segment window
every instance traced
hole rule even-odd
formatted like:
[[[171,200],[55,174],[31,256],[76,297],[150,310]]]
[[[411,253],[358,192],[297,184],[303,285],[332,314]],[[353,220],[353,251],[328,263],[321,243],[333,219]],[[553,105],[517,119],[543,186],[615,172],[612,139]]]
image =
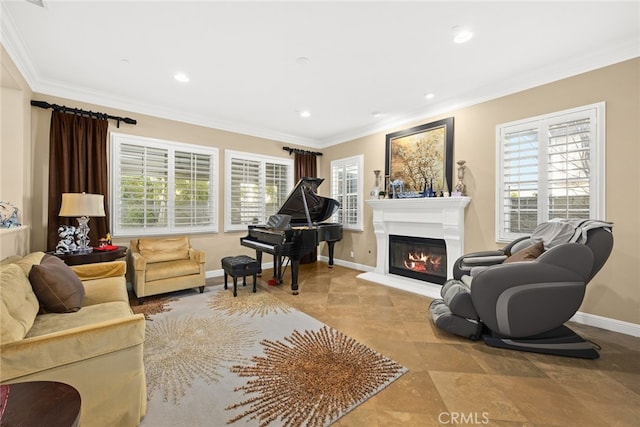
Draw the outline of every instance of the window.
[[[342,223],[344,229],[349,229],[363,231],[363,225],[362,213],[363,207],[363,179],[362,175],[363,165],[363,155],[337,160],[331,162],[331,197],[340,202],[341,206],[337,212],[333,215],[333,221]]]
[[[583,218],[604,219],[604,175],[605,140],[604,125],[605,109],[604,102],[496,126],[498,188],[496,200],[496,228],[498,241],[510,241],[517,237],[530,234],[538,224],[554,218]]]
[[[293,160],[274,157],[263,156],[247,153],[225,150],[225,178],[226,182],[225,219],[225,231],[246,230],[246,224],[266,223],[268,217],[276,213],[281,207],[293,186]]]
[[[217,232],[217,173],[218,153],[217,149],[149,138],[112,133],[111,142],[112,233],[116,236],[130,235],[177,234],[200,232]]]

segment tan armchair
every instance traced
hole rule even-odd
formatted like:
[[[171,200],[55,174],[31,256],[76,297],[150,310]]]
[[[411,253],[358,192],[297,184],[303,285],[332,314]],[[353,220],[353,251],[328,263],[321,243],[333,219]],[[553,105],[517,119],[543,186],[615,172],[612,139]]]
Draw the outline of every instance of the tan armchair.
[[[180,290],[198,287],[201,294],[204,290],[205,282],[205,273],[204,269],[205,259],[204,252],[192,248],[187,236],[180,237],[142,238],[131,241],[130,260],[129,258],[130,276],[134,292],[140,303],[144,302],[144,297]]]

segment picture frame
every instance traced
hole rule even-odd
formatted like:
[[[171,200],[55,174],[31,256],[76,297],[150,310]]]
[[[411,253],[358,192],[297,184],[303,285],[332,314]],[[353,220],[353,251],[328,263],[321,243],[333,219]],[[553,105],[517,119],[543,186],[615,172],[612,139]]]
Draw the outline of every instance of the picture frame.
[[[452,192],[453,164],[454,122],[453,117],[443,119],[386,135],[385,177],[388,185],[397,180],[402,180],[405,193],[419,194],[430,188],[437,193]]]

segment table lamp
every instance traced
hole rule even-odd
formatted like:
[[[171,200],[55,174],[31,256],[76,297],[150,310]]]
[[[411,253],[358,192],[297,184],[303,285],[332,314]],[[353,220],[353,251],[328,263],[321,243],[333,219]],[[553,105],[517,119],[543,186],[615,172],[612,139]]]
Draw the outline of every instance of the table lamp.
[[[88,224],[90,217],[102,217],[106,216],[104,209],[104,196],[96,194],[76,193],[63,193],[59,216],[68,217],[78,217],[79,224],[77,233],[78,239],[78,250],[80,253],[93,251],[89,244],[89,239],[88,234],[90,230]]]

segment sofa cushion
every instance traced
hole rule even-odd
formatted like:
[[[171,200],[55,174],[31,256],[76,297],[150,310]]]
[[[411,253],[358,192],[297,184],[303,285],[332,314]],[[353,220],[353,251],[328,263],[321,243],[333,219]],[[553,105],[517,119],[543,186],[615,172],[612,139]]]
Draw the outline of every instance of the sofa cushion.
[[[535,244],[520,250],[507,258],[504,263],[524,261],[531,261],[537,259],[544,251],[544,243],[541,241]]]
[[[25,256],[20,259],[15,261],[15,264],[19,266],[23,269],[25,276],[28,277],[31,269],[33,265],[38,265],[41,261],[45,254],[44,252],[39,251],[37,252],[33,252]]]
[[[15,264],[8,264],[0,268],[0,329],[1,331],[0,342],[2,344],[23,339],[31,328],[37,315],[39,308],[39,303],[25,274],[21,267]]]
[[[199,274],[200,270],[199,264],[190,260],[180,260],[176,261],[172,261],[147,265],[147,269],[145,275],[145,281],[148,282],[164,279],[195,274],[195,275]]]
[[[145,258],[147,263],[153,263],[177,260],[185,259],[189,259],[189,239],[185,236],[178,237],[156,238],[141,238],[138,242],[138,249],[141,255]]]
[[[56,313],[66,313],[78,311],[82,306],[83,299],[85,294],[84,286],[73,270],[60,259],[51,255],[45,255],[42,259],[39,265],[33,265],[29,274],[29,278],[35,294],[43,307],[46,311]]]

